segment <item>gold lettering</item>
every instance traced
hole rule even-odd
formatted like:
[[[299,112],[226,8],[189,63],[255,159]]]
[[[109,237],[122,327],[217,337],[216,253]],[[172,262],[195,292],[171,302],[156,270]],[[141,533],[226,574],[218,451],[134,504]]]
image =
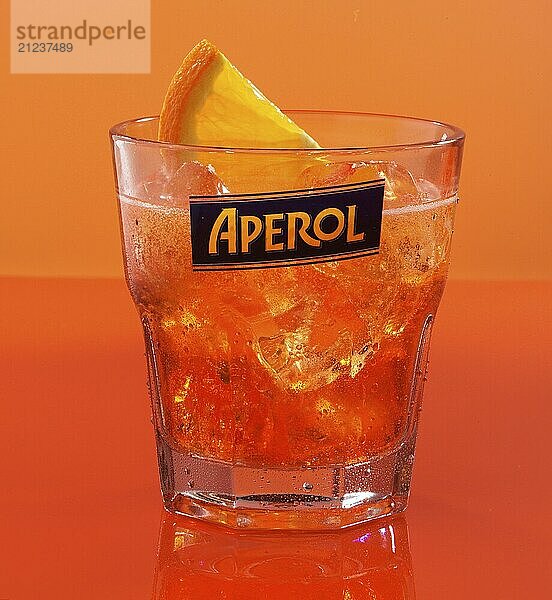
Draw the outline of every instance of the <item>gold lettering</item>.
[[[296,212],[288,213],[288,233],[287,246],[288,250],[296,250],[296,219],[301,218],[301,213]],[[310,223],[310,217],[309,220]]]
[[[263,227],[261,219],[255,216],[240,216],[241,232],[241,252],[248,254],[250,244],[256,240],[261,234]],[[253,224],[253,228],[251,231],[249,225]]]
[[[271,214],[265,215],[266,228],[265,241],[265,248],[267,251],[284,250],[284,243],[282,242],[275,243],[273,239],[275,235],[278,235],[282,233],[282,227],[274,227],[274,221],[281,220],[284,218],[283,213],[277,213],[275,214]]]
[[[353,242],[360,241],[364,240],[365,236],[365,232],[355,233],[356,217],[356,213],[357,205],[351,205],[346,207],[348,211],[347,224],[347,242]]]
[[[226,240],[228,243],[228,250],[229,254],[237,254],[237,209],[233,208],[227,208],[222,210],[220,214],[215,221],[209,239],[209,254],[217,255],[219,251],[219,240]],[[221,231],[225,223],[227,223],[227,231]]]
[[[302,240],[310,246],[315,247],[320,247],[322,242],[310,236],[307,232],[311,220],[309,214],[304,212],[293,212],[288,214],[288,250],[296,250],[296,239],[297,235],[296,228],[296,222],[301,221],[298,233]]]
[[[341,210],[334,208],[327,208],[318,213],[313,224],[313,231],[318,238],[324,241],[330,241],[335,239],[341,235],[345,226],[345,217]],[[329,216],[334,216],[337,220],[337,226],[331,233],[327,233],[322,230],[321,225],[322,221]]]

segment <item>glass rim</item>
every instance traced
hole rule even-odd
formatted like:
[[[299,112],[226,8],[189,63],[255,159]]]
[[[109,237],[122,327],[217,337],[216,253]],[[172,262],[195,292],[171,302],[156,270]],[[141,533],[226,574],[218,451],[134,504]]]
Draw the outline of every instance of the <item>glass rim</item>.
[[[130,143],[150,145],[162,148],[172,148],[176,150],[185,150],[197,152],[223,152],[261,154],[272,153],[297,153],[316,154],[364,152],[379,152],[428,148],[437,148],[462,143],[465,137],[464,131],[457,126],[438,121],[416,117],[381,113],[374,113],[357,111],[317,110],[303,109],[282,110],[287,116],[295,114],[344,117],[376,117],[394,120],[401,120],[436,126],[450,131],[451,135],[434,139],[402,144],[390,144],[367,146],[340,146],[317,148],[278,148],[256,147],[236,147],[190,144],[178,144],[129,135],[124,131],[129,125],[150,122],[158,119],[159,115],[146,116],[126,120],[113,125],[109,130],[110,137],[114,140],[122,140]]]

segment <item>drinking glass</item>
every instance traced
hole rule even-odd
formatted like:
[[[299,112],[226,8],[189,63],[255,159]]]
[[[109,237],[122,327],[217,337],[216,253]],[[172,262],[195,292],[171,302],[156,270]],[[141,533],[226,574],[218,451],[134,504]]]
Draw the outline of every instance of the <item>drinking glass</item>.
[[[157,141],[157,116],[124,122],[111,129],[126,279],[143,326],[162,493],[167,510],[240,528],[335,529],[404,510],[408,500],[431,331],[447,275],[464,136],[455,126],[413,118],[368,114],[292,110],[288,115],[320,143],[321,149],[232,148],[176,145]]]

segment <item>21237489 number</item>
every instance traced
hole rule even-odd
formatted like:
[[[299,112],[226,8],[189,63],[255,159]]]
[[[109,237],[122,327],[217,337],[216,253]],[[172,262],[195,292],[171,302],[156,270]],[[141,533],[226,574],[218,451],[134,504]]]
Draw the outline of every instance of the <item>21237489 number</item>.
[[[18,52],[30,52],[34,53],[53,52],[73,52],[73,44],[70,42],[32,42],[22,42],[18,44]]]

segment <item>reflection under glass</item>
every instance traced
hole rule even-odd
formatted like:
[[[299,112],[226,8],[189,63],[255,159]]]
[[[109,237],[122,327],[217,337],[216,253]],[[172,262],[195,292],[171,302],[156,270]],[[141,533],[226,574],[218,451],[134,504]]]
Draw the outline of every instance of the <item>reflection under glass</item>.
[[[153,596],[155,600],[211,599],[280,598],[288,600],[307,598],[357,600],[415,600],[412,566],[406,519],[401,515],[362,526],[333,532],[270,532],[248,533],[231,530],[166,513],[162,517]]]

